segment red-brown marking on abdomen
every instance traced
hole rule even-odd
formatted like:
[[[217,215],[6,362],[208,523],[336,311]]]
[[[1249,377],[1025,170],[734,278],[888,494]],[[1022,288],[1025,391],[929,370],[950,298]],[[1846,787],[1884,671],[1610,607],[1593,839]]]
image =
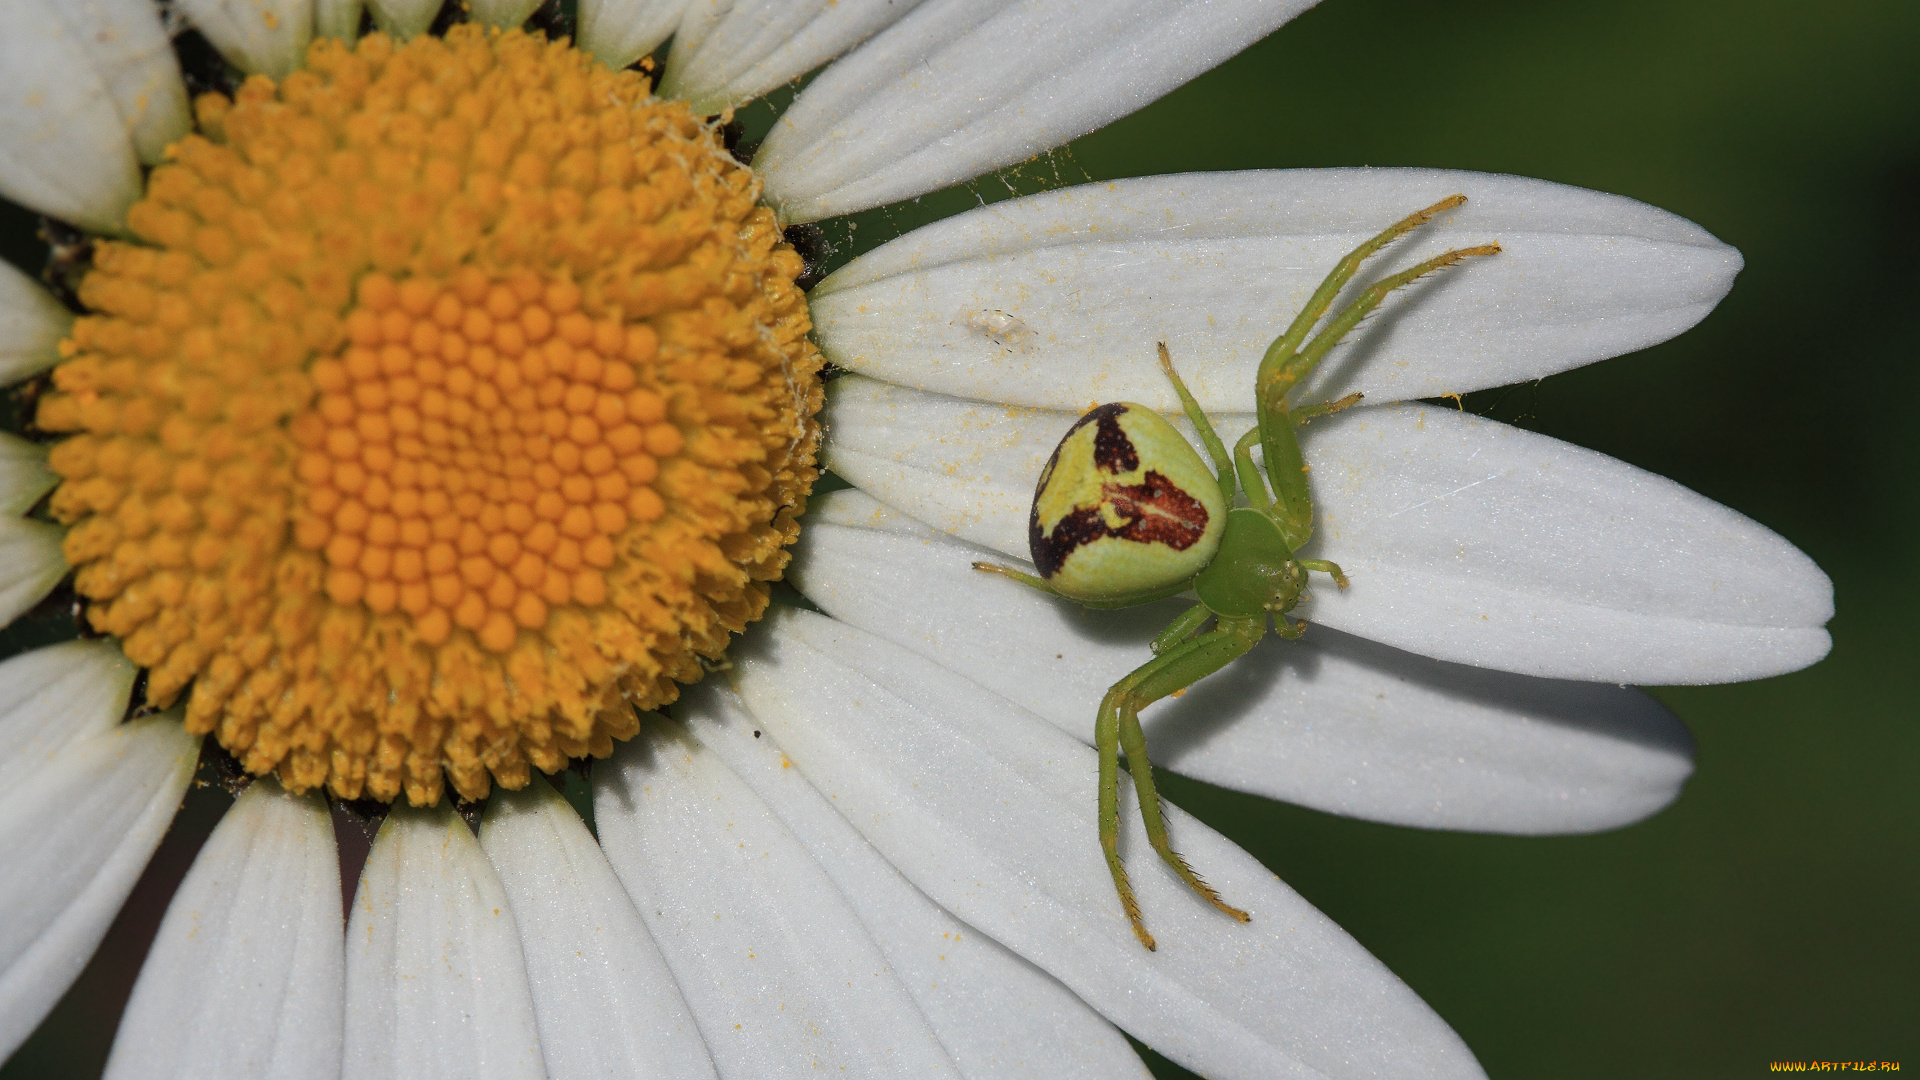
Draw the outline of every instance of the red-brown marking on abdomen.
[[[1104,484],[1102,490],[1103,499],[1125,523],[1117,529],[1108,526],[1099,506],[1078,508],[1061,519],[1049,533],[1041,533],[1036,512],[1030,523],[1030,551],[1042,578],[1052,578],[1076,548],[1108,536],[1138,543],[1160,543],[1182,552],[1201,539],[1211,518],[1204,506],[1162,474],[1150,469],[1139,484]]]

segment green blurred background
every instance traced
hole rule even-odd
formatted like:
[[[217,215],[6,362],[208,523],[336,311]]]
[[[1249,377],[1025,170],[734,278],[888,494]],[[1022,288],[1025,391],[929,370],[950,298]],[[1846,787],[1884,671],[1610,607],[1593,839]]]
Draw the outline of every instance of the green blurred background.
[[[1528,839],[1429,833],[1344,820],[1167,777],[1169,795],[1247,847],[1390,966],[1459,1031],[1493,1077],[1741,1077],[1765,1073],[1770,1060],[1897,1060],[1920,1068],[1920,660],[1920,479],[1920,425],[1905,421],[1920,386],[1920,11],[1914,0],[1641,0],[1577,3],[1518,0],[1332,0],[1156,105],[1009,175],[858,219],[861,250],[912,224],[1036,186],[1173,171],[1370,164],[1461,168],[1523,174],[1630,195],[1694,219],[1744,252],[1748,264],[1728,300],[1682,339],[1524,388],[1469,396],[1467,407],[1581,444],[1673,478],[1776,529],[1813,556],[1834,579],[1839,609],[1830,659],[1805,672],[1754,684],[1658,691],[1698,736],[1698,771],[1678,804],[1649,822],[1604,836]],[[123,1001],[169,894],[227,799],[212,787],[197,791],[93,963],[43,1027],[0,1072],[0,1080],[98,1076]],[[6,257],[38,270],[30,217],[0,206]],[[1162,1078],[1190,1075],[1148,1055]]]

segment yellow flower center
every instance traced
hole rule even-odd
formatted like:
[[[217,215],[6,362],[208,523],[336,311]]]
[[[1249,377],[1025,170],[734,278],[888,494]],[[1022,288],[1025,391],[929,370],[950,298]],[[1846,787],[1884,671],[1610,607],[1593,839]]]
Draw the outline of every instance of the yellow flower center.
[[[72,433],[51,454],[63,482],[51,502],[90,622],[148,671],[147,700],[164,707],[186,693],[188,729],[212,733],[254,774],[275,773],[294,792],[326,784],[337,796],[437,802],[445,779],[466,799],[610,748],[638,731],[637,711],[664,705],[764,609],[814,477],[820,361],[796,278],[802,265],[757,197],[758,183],[684,106],[653,100],[640,76],[606,70],[563,43],[459,26],[442,39],[314,43],[305,71],[197,102],[199,132],[176,145],[127,219],[137,242],[102,242],[80,294],[94,314],[78,321],[37,419],[45,430]]]
[[[651,523],[664,515],[665,501],[654,488],[661,460],[677,456],[687,443],[658,387],[639,386],[639,373],[657,360],[658,335],[645,324],[628,327],[614,317],[595,322],[580,311],[581,289],[565,278],[545,285],[529,273],[505,285],[468,266],[450,288],[417,276],[398,286],[382,273],[361,280],[360,303],[347,320],[348,347],[340,358],[320,360],[308,372],[320,396],[317,409],[295,418],[290,433],[303,450],[296,467],[307,513],[296,518],[295,543],[325,553],[327,596],[340,605],[363,602],[373,613],[406,612],[423,643],[440,646],[456,626],[472,631],[487,650],[505,653],[523,630],[543,629],[552,605],[605,603],[605,571],[616,563],[616,542],[632,522]]]

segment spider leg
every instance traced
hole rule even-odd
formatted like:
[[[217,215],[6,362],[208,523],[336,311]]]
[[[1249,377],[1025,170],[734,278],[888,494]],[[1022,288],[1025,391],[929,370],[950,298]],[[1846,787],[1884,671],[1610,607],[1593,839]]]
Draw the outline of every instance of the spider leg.
[[[1174,850],[1157,793],[1138,715],[1141,708],[1187,687],[1245,654],[1265,634],[1265,619],[1232,619],[1168,649],[1115,684],[1103,699],[1096,722],[1096,742],[1100,763],[1098,808],[1101,847],[1124,910],[1142,944],[1150,950],[1157,946],[1146,928],[1118,848],[1118,755],[1123,746],[1150,844],[1170,868],[1196,892],[1219,910],[1245,923],[1249,914],[1226,903]]]

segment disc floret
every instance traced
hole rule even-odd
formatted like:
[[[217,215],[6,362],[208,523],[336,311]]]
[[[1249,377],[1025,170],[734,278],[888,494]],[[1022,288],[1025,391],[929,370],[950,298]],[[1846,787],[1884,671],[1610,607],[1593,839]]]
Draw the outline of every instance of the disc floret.
[[[52,500],[91,627],[118,637],[157,706],[185,697],[188,728],[213,734],[254,774],[276,773],[288,789],[435,803],[446,779],[467,799],[610,748],[638,730],[636,712],[670,702],[765,606],[814,476],[820,362],[796,278],[802,266],[758,198],[758,182],[684,106],[655,100],[640,75],[606,70],[566,44],[468,26],[401,45],[375,33],[353,47],[316,41],[301,72],[197,101],[198,131],[172,148],[128,218],[130,240],[102,242],[80,296],[93,313],[77,322],[37,422],[68,437],[50,455],[63,482]]]

